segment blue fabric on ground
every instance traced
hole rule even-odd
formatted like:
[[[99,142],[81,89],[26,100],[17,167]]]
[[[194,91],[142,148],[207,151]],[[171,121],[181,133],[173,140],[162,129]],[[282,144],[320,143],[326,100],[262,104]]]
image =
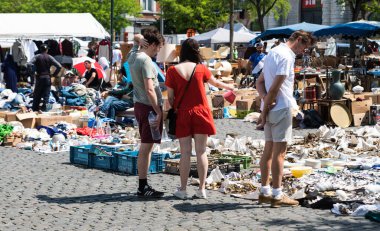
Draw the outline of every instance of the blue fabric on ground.
[[[66,104],[70,106],[84,106],[86,102],[87,101],[83,98],[70,98],[66,99]]]
[[[45,126],[40,126],[42,125],[38,126],[37,125],[37,130],[44,129],[45,129],[50,136],[51,138],[54,134],[59,133],[60,133],[64,135],[65,137],[66,138],[67,138],[67,134],[65,132],[61,131],[55,127]]]

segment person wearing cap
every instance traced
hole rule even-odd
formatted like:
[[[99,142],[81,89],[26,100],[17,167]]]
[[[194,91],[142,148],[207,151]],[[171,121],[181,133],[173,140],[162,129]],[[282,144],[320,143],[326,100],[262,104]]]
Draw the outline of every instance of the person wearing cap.
[[[261,72],[263,67],[262,63],[260,63],[264,58],[265,57],[265,53],[263,51],[263,44],[260,42],[259,42],[254,45],[256,49],[256,52],[251,55],[249,59],[249,60],[252,65],[252,75],[254,79],[253,80],[253,86],[255,86],[256,81]]]
[[[54,59],[51,55],[47,54],[48,50],[48,46],[45,44],[41,44],[40,49],[41,53],[33,57],[30,63],[34,64],[37,72],[36,79],[36,83],[34,88],[33,97],[33,102],[32,111],[40,111],[40,106],[41,96],[44,100],[41,109],[42,111],[46,111],[46,104],[48,103],[49,99],[51,86],[50,67],[55,65],[56,69],[52,76],[57,76],[61,69],[61,64]]]
[[[120,65],[122,58],[122,53],[120,49],[120,44],[115,44],[113,51],[112,58],[112,65],[120,66]]]

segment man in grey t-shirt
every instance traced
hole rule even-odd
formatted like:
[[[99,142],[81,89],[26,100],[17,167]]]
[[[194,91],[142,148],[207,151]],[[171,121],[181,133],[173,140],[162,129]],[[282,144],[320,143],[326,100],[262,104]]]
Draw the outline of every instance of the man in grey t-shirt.
[[[134,96],[133,96],[135,116],[139,126],[139,130],[141,141],[138,158],[139,187],[137,191],[137,195],[143,197],[162,197],[164,193],[154,190],[147,182],[147,176],[153,145],[155,143],[160,143],[161,139],[155,140],[152,138],[151,127],[159,127],[162,133],[162,96],[157,77],[158,74],[153,63],[151,58],[156,56],[164,43],[164,39],[163,37],[156,28],[146,28],[142,36],[139,34],[134,36],[134,46],[128,56],[127,61],[130,69],[134,91]],[[151,111],[156,115],[156,122],[149,124],[148,116]]]

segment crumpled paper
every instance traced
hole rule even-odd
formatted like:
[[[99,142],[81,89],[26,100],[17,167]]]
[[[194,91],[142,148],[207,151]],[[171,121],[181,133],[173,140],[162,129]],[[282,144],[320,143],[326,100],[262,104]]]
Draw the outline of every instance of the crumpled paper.
[[[214,169],[213,169],[209,175],[206,180],[206,184],[208,184],[217,183],[222,181],[223,178],[224,180],[224,176],[221,172],[218,166]]]

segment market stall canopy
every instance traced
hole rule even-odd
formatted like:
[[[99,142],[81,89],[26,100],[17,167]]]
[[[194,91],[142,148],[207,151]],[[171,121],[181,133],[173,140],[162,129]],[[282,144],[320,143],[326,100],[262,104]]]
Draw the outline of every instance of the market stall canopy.
[[[219,43],[229,43],[230,41],[230,30],[229,30],[222,28],[218,28],[211,31],[196,36],[192,38],[196,40],[200,43],[210,44]],[[248,43],[253,39],[257,36],[256,35],[244,32],[234,32],[234,42],[237,43]]]
[[[241,32],[250,33],[255,35],[255,32],[251,31],[247,28],[241,23],[235,23],[234,26],[234,32]],[[230,25],[229,23],[225,25],[224,28],[225,29],[229,30],[230,29]]]
[[[5,13],[0,15],[0,38],[23,38],[56,37],[90,37],[102,39],[106,37],[110,37],[109,33],[104,28],[90,13]]]
[[[327,37],[331,36],[336,37],[348,38],[371,37],[377,34],[380,34],[380,22],[376,21],[371,21],[362,20],[358,21],[341,24],[337,24],[337,25],[315,31],[313,35],[317,37]]]
[[[258,39],[267,40],[275,38],[289,38],[292,33],[298,30],[303,30],[309,32],[313,32],[326,28],[330,27],[328,26],[322,25],[303,22],[301,23],[289,25],[273,28],[268,29],[260,35],[253,41],[251,41],[251,44],[256,43],[254,42]]]

